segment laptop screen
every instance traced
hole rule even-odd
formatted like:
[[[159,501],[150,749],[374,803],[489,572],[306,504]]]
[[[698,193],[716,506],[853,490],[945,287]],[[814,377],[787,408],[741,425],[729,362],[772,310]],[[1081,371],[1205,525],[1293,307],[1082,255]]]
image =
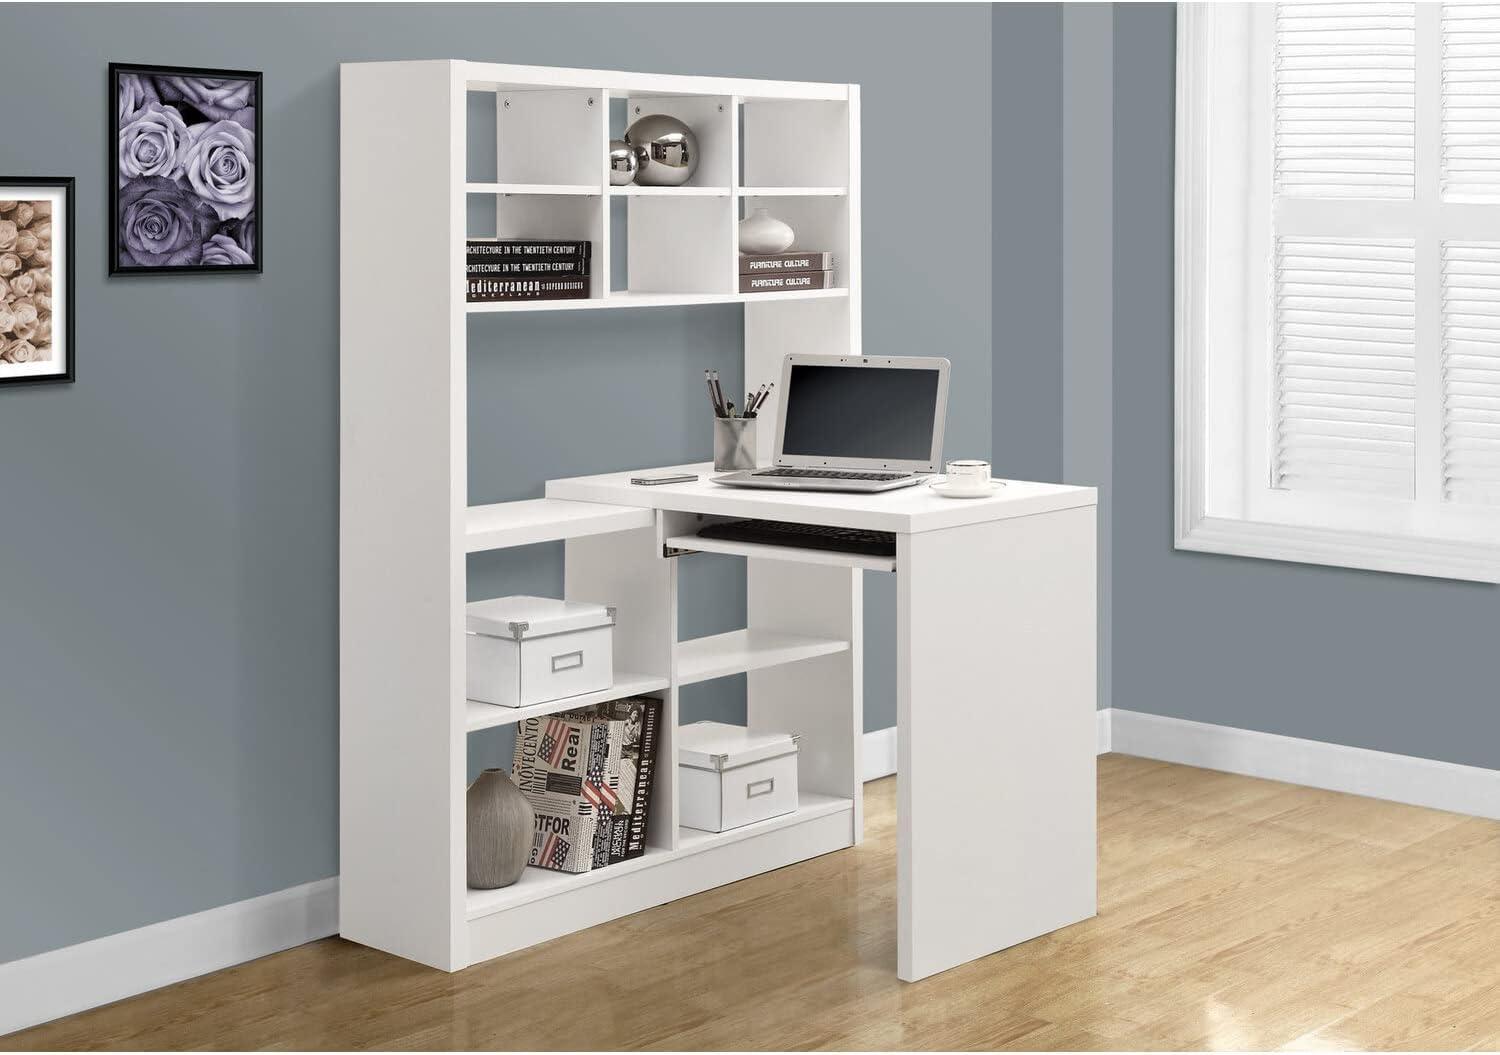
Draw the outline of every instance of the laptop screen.
[[[793,363],[786,397],[782,455],[811,458],[926,461],[932,454],[940,375],[937,369],[810,365]]]

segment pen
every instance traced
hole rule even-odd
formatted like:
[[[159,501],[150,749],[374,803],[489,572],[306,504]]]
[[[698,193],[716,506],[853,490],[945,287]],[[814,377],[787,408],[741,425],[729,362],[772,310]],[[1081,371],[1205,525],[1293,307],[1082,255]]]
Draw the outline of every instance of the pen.
[[[721,397],[713,371],[705,370],[705,377],[713,410],[716,417],[724,417]]]
[[[717,371],[711,371],[711,382],[714,390],[716,409],[719,417],[726,417],[727,413],[723,394]]]
[[[752,413],[758,413],[759,408],[769,396],[771,389],[775,387],[773,382],[763,386],[762,390],[758,395],[756,401],[751,408]]]
[[[717,417],[718,407],[714,392],[710,371],[706,369],[704,372],[705,376],[705,381],[712,407]]]

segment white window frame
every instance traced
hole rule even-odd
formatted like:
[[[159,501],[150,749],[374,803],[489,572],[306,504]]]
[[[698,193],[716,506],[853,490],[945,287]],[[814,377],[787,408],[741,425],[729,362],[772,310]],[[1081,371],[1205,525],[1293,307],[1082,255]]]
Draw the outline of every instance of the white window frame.
[[[1500,583],[1500,541],[1469,541],[1421,536],[1421,514],[1378,520],[1361,516],[1358,500],[1350,500],[1348,522],[1372,525],[1374,530],[1275,522],[1254,517],[1268,508],[1247,485],[1267,459],[1246,437],[1256,435],[1255,403],[1265,391],[1264,367],[1251,356],[1252,334],[1264,332],[1265,305],[1249,262],[1264,253],[1269,236],[1250,224],[1226,222],[1222,198],[1236,197],[1248,203],[1256,166],[1264,163],[1265,145],[1254,146],[1243,132],[1250,119],[1234,128],[1215,120],[1215,106],[1249,104],[1257,85],[1247,46],[1255,20],[1248,4],[1190,4],[1178,6],[1175,220],[1175,543],[1178,549],[1496,583]],[[1325,496],[1312,496],[1311,507],[1329,504]]]

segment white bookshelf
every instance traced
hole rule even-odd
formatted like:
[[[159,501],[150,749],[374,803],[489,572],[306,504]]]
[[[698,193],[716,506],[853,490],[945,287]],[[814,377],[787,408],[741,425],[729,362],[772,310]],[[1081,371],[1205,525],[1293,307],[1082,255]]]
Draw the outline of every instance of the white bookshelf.
[[[449,971],[665,901],[853,844],[861,838],[859,569],[879,562],[832,567],[750,560],[750,629],[678,642],[677,559],[664,556],[663,542],[681,529],[653,510],[550,498],[468,505],[467,372],[469,317],[496,313],[743,304],[746,386],[776,379],[784,353],[860,353],[859,98],[857,86],[645,74],[425,60],[345,64],[341,70],[340,929],[344,937]],[[645,856],[577,876],[528,868],[518,884],[496,891],[470,891],[465,884],[464,798],[470,733],[630,694],[661,698],[665,717]],[[617,605],[615,684],[606,692],[512,710],[464,699],[464,613],[468,554],[549,542],[564,543],[564,596]],[[742,672],[769,703],[751,705],[751,724],[804,721],[800,808],[792,814],[718,835],[679,827],[675,747],[680,687]],[[586,300],[466,303],[464,242],[467,236],[587,239],[592,242],[592,295]],[[607,167],[610,103],[623,98],[627,115],[663,111],[689,122],[699,137],[701,162],[693,180],[681,188],[610,187]],[[796,248],[836,254],[836,289],[748,295],[738,293],[736,222],[760,202],[800,232]],[[468,171],[469,95],[493,95],[497,157],[487,172]],[[387,218],[392,201],[421,201],[430,220],[406,232],[401,267],[390,266]],[[476,196],[493,201],[493,227],[471,230],[468,205]],[[611,260],[625,257],[629,285],[610,288]],[[611,240],[612,204],[626,212],[626,237]]]

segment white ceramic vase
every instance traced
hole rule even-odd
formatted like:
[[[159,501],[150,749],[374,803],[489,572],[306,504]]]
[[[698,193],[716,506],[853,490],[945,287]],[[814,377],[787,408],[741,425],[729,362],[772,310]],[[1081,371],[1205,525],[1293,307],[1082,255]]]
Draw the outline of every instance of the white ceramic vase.
[[[743,253],[762,254],[783,252],[792,246],[795,236],[793,229],[785,223],[771,216],[766,208],[757,208],[747,217],[741,220],[738,226],[739,252]]]

